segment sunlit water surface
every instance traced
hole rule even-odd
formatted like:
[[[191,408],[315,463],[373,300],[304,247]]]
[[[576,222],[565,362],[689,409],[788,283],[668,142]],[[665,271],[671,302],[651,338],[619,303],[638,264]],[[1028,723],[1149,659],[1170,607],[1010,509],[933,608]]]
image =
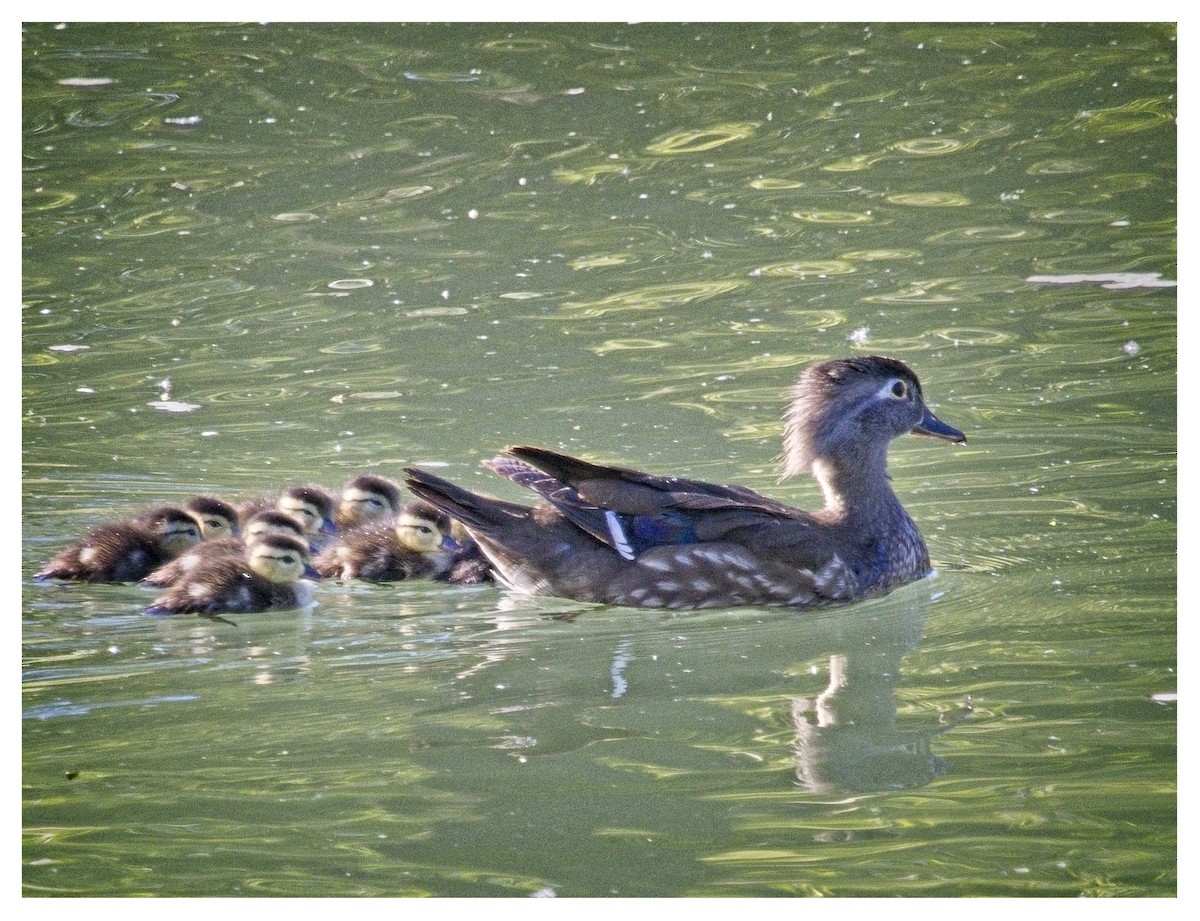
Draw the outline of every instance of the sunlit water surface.
[[[1175,44],[1171,27],[1118,25],[662,26],[140,26],[27,26],[23,40],[23,882],[25,895],[681,896],[686,895],[1173,895],[1176,891],[1176,465]],[[966,448],[905,437],[892,448],[892,478],[932,549],[937,576],[852,608],[814,612],[751,609],[669,614],[523,598],[489,586],[320,584],[314,608],[214,621],[144,615],[151,594],[137,587],[39,584],[31,577],[48,557],[98,523],[203,491],[238,499],[301,481],[336,487],[355,472],[426,463],[458,482],[518,498],[477,463],[513,441],[540,444],[655,471],[744,484],[808,508],[820,502],[811,483],[775,480],[785,388],[810,361],[867,352],[897,355],[915,367],[939,416],[968,432]]]

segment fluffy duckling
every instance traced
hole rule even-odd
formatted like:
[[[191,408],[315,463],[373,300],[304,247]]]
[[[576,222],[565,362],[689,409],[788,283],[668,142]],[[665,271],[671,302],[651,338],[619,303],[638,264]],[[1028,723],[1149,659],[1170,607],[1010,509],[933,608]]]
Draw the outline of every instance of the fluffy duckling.
[[[232,504],[214,496],[203,495],[194,497],[184,504],[183,508],[197,519],[200,526],[203,539],[209,541],[217,539],[237,536],[239,527],[238,513]]]
[[[299,520],[288,514],[272,509],[268,509],[251,516],[244,522],[242,537],[227,537],[203,541],[152,572],[140,582],[145,587],[165,587],[176,583],[195,567],[217,559],[228,557],[239,558],[245,553],[246,547],[268,534],[286,534],[304,541],[305,535],[304,526]]]
[[[334,499],[329,492],[318,486],[304,485],[287,487],[277,500],[277,509],[298,518],[304,525],[307,539],[311,550],[315,550],[325,544],[336,530],[333,520],[335,505]]]
[[[451,519],[451,536],[458,547],[454,554],[450,567],[446,572],[436,577],[438,581],[443,581],[454,584],[474,584],[495,583],[495,577],[492,565],[477,542],[457,519]]]
[[[385,582],[419,577],[436,578],[449,571],[458,548],[450,535],[450,518],[426,502],[416,501],[406,505],[394,519],[369,522],[345,533],[316,557],[313,568],[324,577]]]
[[[138,581],[201,541],[201,526],[193,516],[177,507],[160,507],[130,520],[101,525],[90,532],[78,543],[62,551],[47,563],[35,578],[41,580],[55,579],[96,583]]]
[[[199,562],[147,608],[147,613],[158,614],[194,613],[204,615],[257,612],[306,606],[312,601],[312,583],[305,579],[308,561],[308,549],[304,540],[287,534],[266,534],[246,546],[242,556],[224,556]]]
[[[398,485],[385,477],[373,474],[362,474],[352,478],[343,486],[334,514],[334,523],[340,532],[377,520],[392,518],[401,508],[401,491]]]
[[[285,488],[274,501],[267,499],[255,499],[242,503],[239,509],[239,517],[243,525],[253,516],[264,511],[271,510],[283,512],[301,521],[305,530],[305,539],[309,542],[310,550],[314,551],[324,545],[336,529],[333,523],[335,499],[327,490],[315,485],[295,485]]]
[[[469,536],[455,541],[458,545],[448,570],[436,577],[439,582],[447,582],[457,585],[479,585],[483,583],[496,582],[496,574],[492,570],[492,564],[474,538]]]

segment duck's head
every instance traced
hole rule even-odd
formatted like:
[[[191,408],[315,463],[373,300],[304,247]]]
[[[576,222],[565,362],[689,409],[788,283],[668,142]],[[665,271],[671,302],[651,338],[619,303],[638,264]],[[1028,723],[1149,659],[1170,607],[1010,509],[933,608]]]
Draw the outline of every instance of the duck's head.
[[[196,517],[181,508],[171,507],[162,507],[153,510],[140,517],[139,521],[156,534],[160,546],[165,554],[171,557],[177,556],[199,543],[203,538],[200,524]]]
[[[210,540],[238,535],[238,515],[233,505],[213,496],[197,496],[186,502],[183,509],[193,515],[199,523],[203,539]]]
[[[334,507],[334,500],[327,491],[318,486],[304,485],[286,487],[277,501],[277,509],[293,516],[303,523],[306,534],[315,535],[329,532],[332,528],[332,518]]]
[[[305,524],[295,516],[282,511],[274,510],[265,510],[252,515],[247,519],[243,528],[245,542],[251,543],[260,539],[267,534],[286,534],[302,539],[305,535]]]
[[[401,545],[417,553],[430,554],[445,550],[456,550],[458,546],[451,534],[452,521],[448,515],[422,500],[416,500],[405,505],[396,518],[395,531]]]
[[[309,573],[309,557],[307,545],[303,539],[288,534],[265,534],[259,539],[247,545],[246,562],[251,571],[270,582],[281,585],[292,585]]]
[[[911,433],[933,436],[957,443],[966,443],[965,434],[938,419],[924,402],[921,386],[916,374],[899,360],[877,356],[828,360],[805,369],[791,391],[792,401],[786,414],[784,448],[780,466],[782,476],[796,475],[823,460],[845,463],[885,462],[887,443],[902,434]]]
[[[363,474],[354,477],[344,485],[337,505],[336,518],[338,526],[343,529],[359,525],[372,520],[394,516],[400,507],[401,494],[398,486],[386,477],[370,474]]]

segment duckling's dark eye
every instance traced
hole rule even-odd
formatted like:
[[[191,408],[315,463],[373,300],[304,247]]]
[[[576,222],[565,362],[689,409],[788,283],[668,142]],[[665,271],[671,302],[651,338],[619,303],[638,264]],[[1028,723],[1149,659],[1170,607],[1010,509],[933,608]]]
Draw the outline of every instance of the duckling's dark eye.
[[[907,394],[908,390],[904,381],[898,379],[893,382],[891,389],[892,394],[897,398],[904,398]]]
[[[423,525],[418,527],[418,531],[423,534],[432,534],[432,528]]]

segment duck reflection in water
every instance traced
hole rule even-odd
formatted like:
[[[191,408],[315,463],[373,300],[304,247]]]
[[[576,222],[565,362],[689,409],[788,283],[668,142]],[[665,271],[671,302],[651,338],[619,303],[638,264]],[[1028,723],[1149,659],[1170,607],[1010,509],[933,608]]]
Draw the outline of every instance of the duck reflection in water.
[[[957,709],[941,713],[935,727],[900,730],[896,694],[902,656],[916,646],[920,639],[920,617],[910,616],[891,623],[869,622],[872,631],[860,634],[861,641],[845,644],[828,659],[829,684],[813,699],[795,698],[790,712],[795,730],[795,774],[798,784],[814,793],[884,790],[922,786],[949,771],[948,761],[932,752],[931,741],[966,720],[973,710],[969,697]]]

